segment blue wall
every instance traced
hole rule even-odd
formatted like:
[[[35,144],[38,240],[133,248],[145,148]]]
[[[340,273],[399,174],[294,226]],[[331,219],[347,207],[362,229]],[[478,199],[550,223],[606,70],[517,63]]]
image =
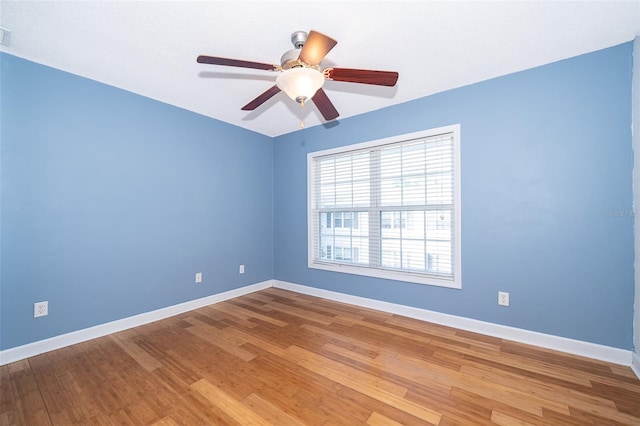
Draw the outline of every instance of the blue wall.
[[[272,212],[273,139],[86,79],[3,54],[1,56],[1,225],[0,350],[270,279],[273,275],[273,224]],[[33,319],[33,302],[49,300],[49,317]],[[193,283],[196,271],[204,274],[203,284]],[[238,275],[238,264],[246,264],[246,275]]]
[[[632,209],[631,90],[633,45],[629,43],[343,120],[326,127],[314,127],[273,139],[89,80],[0,53],[1,70],[0,187],[0,350],[13,347],[272,278],[626,349],[632,349],[634,275],[633,218],[625,213]],[[461,124],[462,176],[462,291],[307,269],[306,156],[309,152],[457,123]],[[33,319],[33,302],[48,299],[50,314],[45,318]],[[511,292],[511,307],[497,306],[497,290]],[[196,286],[193,273],[204,272],[204,282]],[[247,265],[246,275],[236,273],[240,262]]]
[[[632,42],[446,92],[344,120],[333,126],[311,128],[275,138],[274,179],[275,279],[532,330],[625,349],[632,349],[634,281],[633,217],[618,213],[631,211],[633,159],[631,137]],[[461,124],[462,222],[462,290],[449,289],[307,269],[307,225],[306,156],[309,152],[457,123]],[[510,308],[497,306],[497,291],[510,291]]]

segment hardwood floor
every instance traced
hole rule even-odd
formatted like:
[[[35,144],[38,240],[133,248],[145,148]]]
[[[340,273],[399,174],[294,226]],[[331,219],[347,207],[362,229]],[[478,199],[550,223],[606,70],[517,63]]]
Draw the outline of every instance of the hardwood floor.
[[[423,425],[528,425],[640,425],[640,382],[629,368],[560,353],[389,314],[272,288],[153,323],[0,367],[0,425],[117,425],[360,425]]]

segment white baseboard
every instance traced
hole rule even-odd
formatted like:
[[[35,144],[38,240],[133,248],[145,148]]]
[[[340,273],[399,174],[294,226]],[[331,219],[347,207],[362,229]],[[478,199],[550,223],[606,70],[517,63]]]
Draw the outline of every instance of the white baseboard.
[[[163,308],[72,332],[0,351],[0,366],[43,353],[100,337],[159,320],[202,307],[241,296],[273,286],[272,279],[262,282],[235,289],[198,299]]]
[[[637,377],[640,379],[640,354],[636,352],[632,353],[632,362],[631,367]]]
[[[557,336],[461,317],[418,308],[345,294],[277,280],[273,280],[274,287],[345,303],[378,310],[474,332],[523,343],[622,365],[631,366],[632,356],[632,351]],[[637,366],[634,370],[638,376],[640,361],[636,355]]]
[[[152,311],[20,346],[0,351],[0,366],[50,351],[86,341],[176,315],[185,312],[271,287],[275,287],[313,296],[396,314],[421,320],[546,348],[614,363],[631,367],[635,374],[640,378],[640,356],[631,351],[502,325],[382,301],[276,280],[269,280],[259,283]]]

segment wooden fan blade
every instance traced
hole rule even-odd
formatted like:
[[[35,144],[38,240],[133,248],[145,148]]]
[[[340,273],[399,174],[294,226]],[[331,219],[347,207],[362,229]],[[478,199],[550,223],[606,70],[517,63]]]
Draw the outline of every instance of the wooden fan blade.
[[[340,115],[322,88],[320,88],[313,97],[312,100],[324,118],[328,121],[335,119]]]
[[[303,62],[310,65],[318,65],[326,55],[337,43],[337,41],[321,33],[311,30],[299,55],[298,59]]]
[[[199,63],[216,65],[231,66],[245,68],[249,68],[265,70],[274,71],[278,69],[275,65],[255,62],[216,57],[200,55],[197,59],[198,64]]]
[[[357,69],[337,68],[330,68],[328,71],[328,78],[335,81],[351,82],[356,83],[370,84],[374,85],[391,86],[395,85],[399,76],[398,72],[370,70]]]
[[[254,110],[276,94],[282,91],[275,85],[267,90],[243,107],[242,106],[241,110]]]

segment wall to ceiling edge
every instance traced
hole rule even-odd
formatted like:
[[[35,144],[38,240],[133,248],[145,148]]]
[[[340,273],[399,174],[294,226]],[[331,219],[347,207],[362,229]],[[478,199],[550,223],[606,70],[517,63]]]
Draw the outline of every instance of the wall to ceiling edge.
[[[273,275],[272,177],[273,142],[271,138],[106,85],[5,54],[0,54],[1,75],[0,176],[1,191],[0,221],[0,349],[4,350],[201,298],[271,279]],[[34,319],[34,302],[49,301],[49,316]],[[195,272],[203,272],[203,283],[195,284]],[[245,264],[245,275],[238,274],[239,264]]]
[[[632,187],[631,98],[633,42],[628,43],[449,91],[275,138],[274,155],[274,195],[275,280],[488,322],[628,350],[633,348],[634,250]],[[462,290],[458,290],[316,270],[307,268],[307,201],[306,156],[310,152],[458,123],[461,127],[462,197]],[[511,305],[506,308],[497,305],[497,291],[510,291]]]

